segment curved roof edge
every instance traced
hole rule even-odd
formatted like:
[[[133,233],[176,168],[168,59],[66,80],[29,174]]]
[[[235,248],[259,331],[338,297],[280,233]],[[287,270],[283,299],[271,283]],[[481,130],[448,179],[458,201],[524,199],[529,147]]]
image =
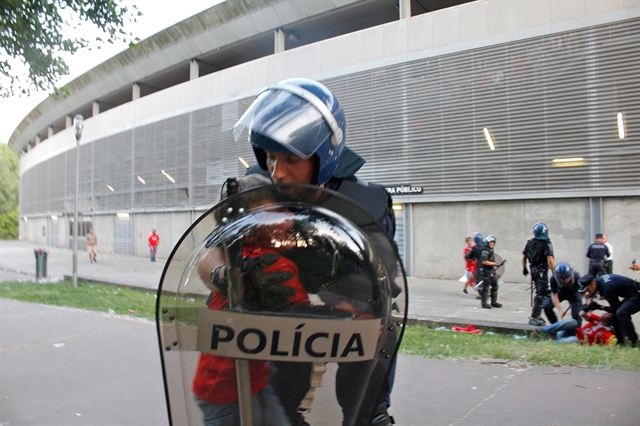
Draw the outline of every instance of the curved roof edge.
[[[8,142],[9,146],[17,153],[24,149],[40,131],[62,117],[75,114],[79,110],[106,95],[122,89],[142,79],[210,52],[299,21],[366,0],[317,0],[313,2],[301,2],[293,0],[262,0],[258,2],[247,0],[227,0],[163,30],[141,42],[136,46],[125,50],[76,78],[63,87],[69,95],[51,95],[28,113],[14,130]]]

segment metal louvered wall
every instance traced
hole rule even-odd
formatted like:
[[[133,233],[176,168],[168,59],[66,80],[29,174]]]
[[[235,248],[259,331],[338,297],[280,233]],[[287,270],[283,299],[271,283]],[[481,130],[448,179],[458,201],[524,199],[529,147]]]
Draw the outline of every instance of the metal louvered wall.
[[[640,22],[636,20],[469,51],[402,64],[331,80],[328,84],[339,96],[347,114],[349,144],[369,160],[362,173],[363,177],[387,184],[410,183],[423,186],[426,195],[526,192],[543,194],[548,191],[605,190],[640,187],[640,136]],[[552,158],[583,157],[586,165],[577,167],[552,167]],[[618,139],[617,112],[623,112],[629,133],[623,141]],[[491,129],[495,139],[496,151],[490,150],[483,134],[484,127]]]
[[[543,199],[550,193],[568,195],[638,193],[640,177],[640,19],[626,21],[407,62],[332,78],[324,82],[337,94],[347,115],[347,143],[368,160],[359,176],[388,185],[409,183],[423,188],[423,201],[455,198],[460,201],[480,196],[507,198],[517,195]],[[81,147],[81,210],[85,212],[189,208],[215,203],[223,178],[244,174],[237,157],[254,160],[249,143],[234,144],[230,129],[251,100],[245,99],[193,112],[117,134]],[[21,213],[25,215],[72,210],[75,178],[75,151],[70,151],[25,171],[21,180]],[[552,167],[553,158],[583,157],[583,164],[573,167]],[[618,139],[617,114],[623,112],[627,133],[625,139]],[[490,150],[482,132],[486,126],[495,138],[495,151]],[[161,169],[176,179],[174,184],[161,173]]]

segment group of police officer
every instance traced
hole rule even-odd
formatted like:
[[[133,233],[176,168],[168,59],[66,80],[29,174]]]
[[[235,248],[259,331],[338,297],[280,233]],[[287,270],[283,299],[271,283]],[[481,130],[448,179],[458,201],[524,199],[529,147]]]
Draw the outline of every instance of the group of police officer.
[[[637,345],[638,337],[630,316],[640,311],[640,283],[628,277],[605,272],[604,259],[610,252],[602,240],[601,234],[596,236],[596,242],[589,247],[587,256],[590,260],[589,272],[582,276],[566,262],[560,262],[556,264],[548,227],[542,223],[536,223],[533,228],[533,238],[528,240],[522,253],[522,272],[525,277],[531,272],[532,288],[535,293],[529,325],[544,326],[544,320],[540,317],[543,309],[550,323],[555,323],[559,320],[556,311],[562,318],[568,310],[563,313],[560,303],[566,300],[570,305],[571,315],[579,325],[587,310],[600,309],[613,314],[613,324],[618,344]],[[592,300],[598,294],[608,302],[608,306],[603,306]],[[548,278],[549,269],[553,271],[552,277]]]
[[[381,186],[364,182],[354,176],[365,161],[345,146],[346,123],[344,113],[337,99],[327,88],[318,82],[302,79],[290,79],[269,87],[258,96],[234,128],[234,138],[246,131],[260,169],[273,183],[290,184],[311,184],[331,189],[353,200],[374,216],[383,226],[383,230],[391,240],[395,231],[395,222],[390,197]],[[640,299],[637,282],[625,277],[613,274],[596,276],[589,274],[582,277],[564,262],[556,266],[546,224],[536,224],[533,229],[534,237],[524,246],[522,263],[524,276],[530,274],[526,264],[528,260],[536,295],[529,323],[535,325],[543,324],[540,316],[543,308],[551,322],[557,320],[552,308],[560,309],[560,301],[567,300],[571,303],[572,315],[578,319],[582,308],[582,294],[590,297],[599,292],[610,304],[606,309],[616,314],[616,332],[619,342],[624,342],[624,336],[634,346],[638,341],[630,316],[640,309]],[[474,237],[476,246],[470,255],[478,260],[476,281],[480,294],[482,308],[489,309],[503,307],[498,301],[498,268],[504,264],[495,253],[496,238],[492,234],[483,239],[477,233]],[[395,351],[398,345],[395,333],[389,333],[388,351],[381,363],[385,378],[382,390],[368,393],[367,398],[372,407],[365,417],[348,418],[349,404],[340,401],[345,414],[345,422],[360,425],[390,425],[393,421],[387,412],[390,402],[389,396],[393,380]],[[267,271],[268,264],[253,261],[252,267],[243,268],[241,272],[249,283],[252,276],[268,276],[269,288],[277,287],[278,274]],[[287,401],[285,408],[289,423],[302,425],[306,422],[299,410],[300,399]],[[206,274],[214,291],[220,291],[227,272],[217,266]],[[309,381],[307,375],[288,374],[285,378],[290,381]],[[283,387],[291,390],[294,386],[290,383],[282,382]],[[547,279],[549,268],[555,272],[548,283]],[[308,387],[306,383],[300,393],[303,397]],[[344,392],[337,388],[338,398]],[[349,380],[359,380],[350,374]]]

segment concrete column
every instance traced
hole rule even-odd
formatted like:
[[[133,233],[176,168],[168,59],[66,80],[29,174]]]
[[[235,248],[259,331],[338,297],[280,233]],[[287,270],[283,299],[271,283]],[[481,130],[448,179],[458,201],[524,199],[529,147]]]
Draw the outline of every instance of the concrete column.
[[[132,100],[134,100],[139,99],[141,95],[140,90],[140,85],[137,83],[133,83],[132,88]]]
[[[411,16],[411,0],[399,0],[399,19],[403,19],[410,18]]]
[[[71,116],[67,115],[65,118],[65,128],[68,128],[73,127],[73,118]]]
[[[100,114],[100,107],[99,102],[95,101],[92,104],[92,116],[96,116]]]
[[[285,32],[280,28],[274,30],[274,53],[277,53],[285,51],[285,39],[286,41]]]
[[[588,241],[591,241],[596,233],[603,233],[602,224],[602,197],[593,197],[589,199],[589,216],[591,233],[588,238]]]
[[[48,134],[48,138],[50,138],[54,135],[55,131],[54,133],[54,128],[52,126],[48,126],[47,131]]]
[[[197,60],[195,59],[191,59],[190,62],[190,80],[194,80],[198,78],[199,76],[199,64]]]

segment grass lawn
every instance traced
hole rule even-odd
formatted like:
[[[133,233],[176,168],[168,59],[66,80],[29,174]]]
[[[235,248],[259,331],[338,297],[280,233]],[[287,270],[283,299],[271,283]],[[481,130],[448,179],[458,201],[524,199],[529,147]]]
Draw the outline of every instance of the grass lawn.
[[[568,345],[560,345],[548,340],[539,341],[528,339],[517,339],[510,335],[475,335],[444,330],[434,330],[418,324],[407,327],[401,349],[401,353],[412,354],[437,359],[459,359],[500,361],[530,365],[563,366],[574,366],[596,368],[607,368],[640,371],[640,350],[636,348],[618,347],[588,346],[572,344]],[[29,302],[63,306],[128,315],[155,320],[156,291],[141,290],[108,284],[91,283],[80,281],[76,290],[72,289],[70,280],[54,284],[0,283],[0,297]],[[205,306],[201,300],[188,299],[183,301],[191,312],[195,306]]]
[[[78,308],[97,311],[116,313],[155,320],[156,291],[140,290],[121,286],[78,281],[77,290],[72,288],[70,279],[61,282],[53,284],[11,283],[0,283],[0,297],[29,302]]]
[[[596,368],[607,368],[640,371],[640,350],[636,348],[612,346],[592,346],[576,344],[558,344],[551,340],[518,339],[511,335],[496,334],[488,335],[476,335],[445,330],[437,330],[414,324],[406,329],[401,349],[402,353],[419,355],[436,359],[456,359],[499,360],[519,364],[554,366],[570,366]]]

